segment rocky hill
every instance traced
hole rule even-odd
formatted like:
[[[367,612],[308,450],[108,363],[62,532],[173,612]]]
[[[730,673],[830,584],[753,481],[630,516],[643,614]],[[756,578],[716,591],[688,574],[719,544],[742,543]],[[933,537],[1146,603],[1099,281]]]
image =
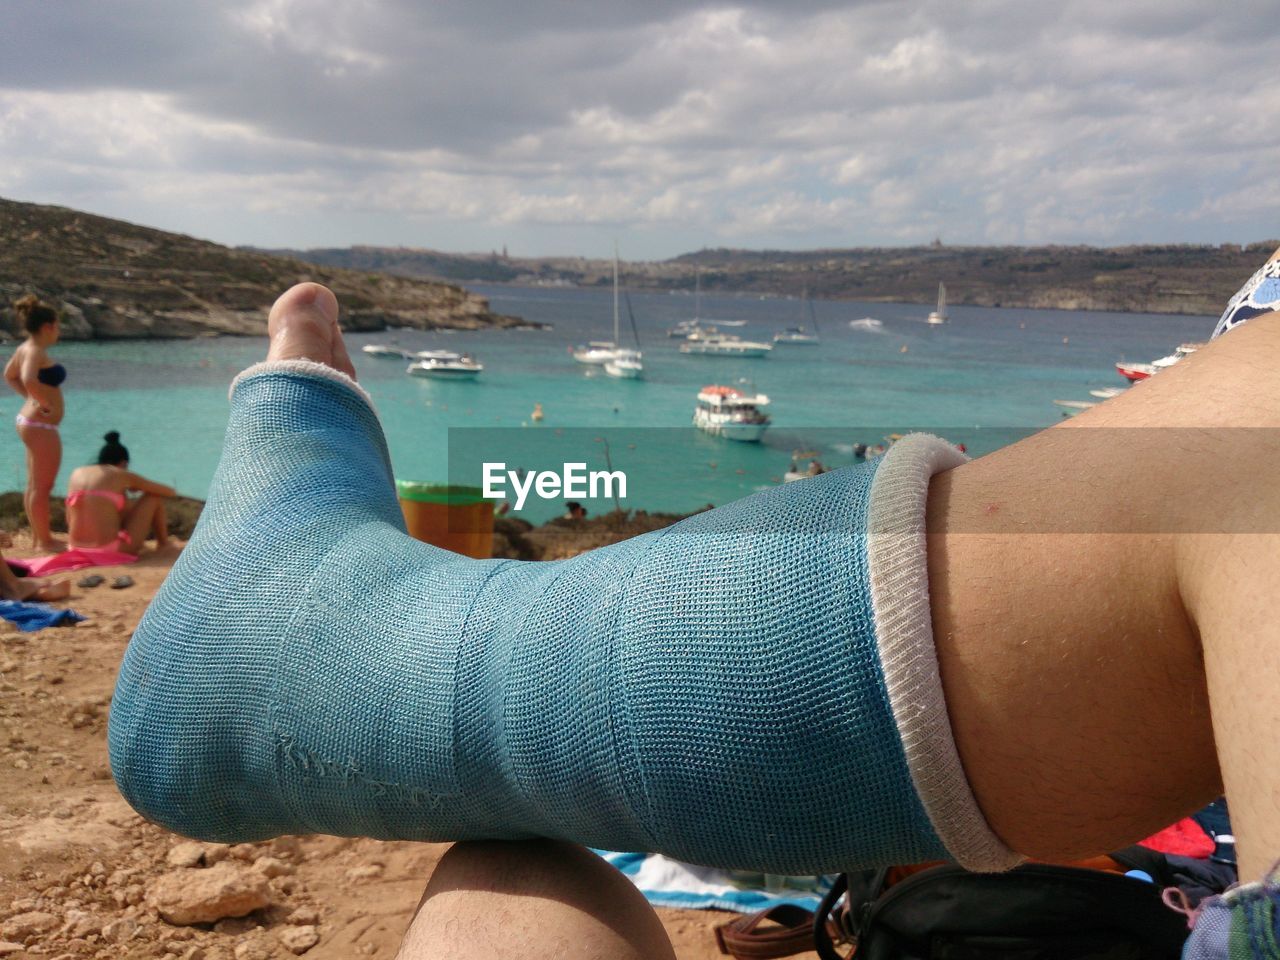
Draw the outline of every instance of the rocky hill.
[[[939,282],[945,282],[951,304],[1165,313],[1214,314],[1277,246],[1276,240],[1250,244],[1135,246],[1104,248],[1080,246],[1005,247],[952,247],[939,244],[924,247],[836,249],[801,251],[704,250],[663,261],[622,263],[623,283],[632,288],[692,290],[698,274],[704,291],[799,295],[805,290],[818,299],[931,303]],[[355,247],[351,248],[287,251],[290,255],[319,264],[382,271],[409,277],[441,277],[458,281],[605,286],[611,283],[611,260],[575,258],[511,258],[497,254],[455,255],[403,248]]]
[[[0,199],[0,330],[12,332],[15,324],[9,305],[22,294],[33,291],[61,308],[65,338],[71,339],[146,338],[262,334],[267,309],[283,289],[304,279],[322,282],[334,289],[343,305],[343,327],[352,330],[379,330],[391,325],[425,329],[523,325],[523,319],[491,313],[487,300],[452,284],[316,265],[257,251],[238,249],[68,209]]]

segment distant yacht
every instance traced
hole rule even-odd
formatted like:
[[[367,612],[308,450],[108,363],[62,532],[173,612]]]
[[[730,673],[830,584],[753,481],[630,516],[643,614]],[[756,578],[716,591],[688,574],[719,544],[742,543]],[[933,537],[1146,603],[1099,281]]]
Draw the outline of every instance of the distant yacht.
[[[642,354],[639,349],[638,333],[628,297],[628,312],[637,349],[624,348],[620,346],[619,321],[619,286],[617,246],[615,242],[613,270],[613,307],[614,339],[615,348],[613,354],[604,364],[605,373],[612,377],[623,379],[637,379],[643,376]]]
[[[939,325],[947,323],[948,317],[946,310],[946,298],[945,285],[940,281],[938,291],[938,297],[936,310],[930,313],[927,318],[927,323],[931,325]]]
[[[483,365],[467,354],[460,354],[450,351],[421,351],[414,355],[417,359],[408,368],[406,372],[411,375],[439,379],[462,380],[474,380],[483,370]]]
[[[803,325],[788,327],[783,331],[774,335],[773,342],[779,345],[785,344],[792,345],[815,345],[819,343],[818,326],[812,302],[806,289],[804,297],[813,333],[808,332]]]
[[[692,333],[679,348],[682,354],[758,358],[766,357],[773,349],[772,344],[743,340],[736,336],[720,333],[712,327]]]
[[[371,343],[363,346],[362,351],[367,355],[386,358],[407,359],[413,356],[411,352],[392,345]]]
[[[872,317],[865,317],[849,321],[849,327],[856,330],[873,331],[877,332],[883,330],[883,321]]]

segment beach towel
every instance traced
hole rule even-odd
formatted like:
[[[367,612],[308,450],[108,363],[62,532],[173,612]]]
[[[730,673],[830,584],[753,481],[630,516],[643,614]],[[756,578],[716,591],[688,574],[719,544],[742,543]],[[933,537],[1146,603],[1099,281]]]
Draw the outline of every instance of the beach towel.
[[[107,547],[95,548],[75,547],[58,554],[27,559],[24,563],[30,576],[42,576],[57,572],[68,571],[97,566],[113,566],[133,563],[138,559],[136,555],[122,552]]]
[[[0,600],[0,618],[16,624],[22,632],[34,632],[47,627],[73,624],[87,618],[69,609],[59,609],[46,604],[17,601]]]
[[[596,850],[598,854],[625,875],[654,906],[690,909],[718,909],[749,914],[786,903],[815,911],[832,882],[832,876],[801,877],[764,874],[757,872],[724,870],[685,863],[657,854],[608,852]]]

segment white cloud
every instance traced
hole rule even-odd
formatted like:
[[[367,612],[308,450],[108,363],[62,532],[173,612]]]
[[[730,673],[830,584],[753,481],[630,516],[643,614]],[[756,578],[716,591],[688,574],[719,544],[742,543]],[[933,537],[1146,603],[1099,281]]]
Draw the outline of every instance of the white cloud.
[[[238,242],[308,245],[407,241],[450,249],[476,238],[587,242],[633,229],[647,246],[636,255],[665,256],[708,242],[784,246],[928,241],[1073,242],[1252,239],[1275,232],[1275,204],[1256,194],[1280,161],[1280,96],[1263,69],[1280,28],[1262,0],[1244,0],[1207,16],[1196,0],[1067,0],[1050,8],[1009,0],[844,3],[771,0],[696,6],[661,0],[647,5],[604,0],[589,11],[548,2],[369,0],[122,0],[108,9],[89,0],[11,0],[12,29],[0,36],[0,190],[15,198],[64,203]]]

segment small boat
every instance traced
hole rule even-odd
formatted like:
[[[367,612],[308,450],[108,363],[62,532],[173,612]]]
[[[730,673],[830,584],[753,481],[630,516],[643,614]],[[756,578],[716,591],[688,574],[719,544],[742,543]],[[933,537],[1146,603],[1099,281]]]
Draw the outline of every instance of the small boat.
[[[1158,372],[1159,368],[1149,363],[1135,363],[1117,362],[1115,366],[1118,373],[1126,379],[1132,382],[1138,382],[1146,379]]]
[[[1147,379],[1162,370],[1174,365],[1204,346],[1203,343],[1181,343],[1173,353],[1148,363],[1133,363],[1117,362],[1115,366],[1119,374],[1132,382],[1136,382]]]
[[[622,348],[617,350],[612,358],[604,364],[604,369],[607,374],[616,378],[627,379],[636,379],[641,377],[643,373],[642,356],[641,351]]]
[[[695,319],[679,321],[667,331],[670,338],[685,339],[692,333],[699,329],[699,321]]]
[[[1126,392],[1125,388],[1113,387],[1106,387],[1108,388],[1093,389],[1089,391],[1090,395],[1096,398],[1103,399],[1109,399],[1122,394]]]
[[[798,451],[793,453],[790,465],[784,476],[784,482],[792,482],[827,473],[829,468],[822,464],[816,451]],[[800,463],[808,459],[808,467],[801,470]]]
[[[946,300],[945,285],[940,281],[938,291],[937,308],[929,314],[927,318],[927,323],[931,325],[941,325],[947,323],[948,319],[946,311]]]
[[[604,368],[607,375],[621,379],[640,379],[643,375],[643,356],[640,350],[640,343],[637,324],[628,293],[626,297],[627,312],[635,344],[635,349],[619,347],[613,358],[605,363]],[[617,309],[616,300],[617,292],[615,286],[615,337],[617,337]]]
[[[601,365],[605,364],[614,357],[618,349],[617,344],[611,341],[592,341],[584,345],[573,348],[572,355],[577,362],[590,365]]]
[[[406,372],[411,375],[439,379],[462,380],[474,380],[483,370],[483,365],[467,354],[460,354],[449,351],[421,351],[415,355],[417,359],[408,367]]]
[[[407,359],[413,356],[411,352],[392,345],[371,343],[363,346],[361,351],[368,355],[379,357],[401,359]]]
[[[704,386],[698,394],[693,419],[694,426],[713,435],[744,442],[759,442],[770,422],[770,417],[760,409],[771,403],[765,394],[749,395],[735,388],[721,385]]]
[[[814,332],[809,333],[803,325],[788,327],[783,331],[774,335],[773,340],[774,344],[805,345],[815,345],[819,343],[818,326],[815,312],[806,288],[804,296],[810,323]]]
[[[1092,408],[1098,404],[1094,401],[1064,400],[1054,400],[1053,403],[1063,408],[1063,416],[1073,416],[1083,411]]]
[[[883,330],[883,321],[869,316],[849,321],[849,327],[856,330],[860,330],[872,332],[877,332]]]
[[[773,344],[742,340],[737,336],[719,333],[713,327],[690,335],[679,347],[681,353],[691,355],[701,355],[758,358],[766,357],[773,349]]]

